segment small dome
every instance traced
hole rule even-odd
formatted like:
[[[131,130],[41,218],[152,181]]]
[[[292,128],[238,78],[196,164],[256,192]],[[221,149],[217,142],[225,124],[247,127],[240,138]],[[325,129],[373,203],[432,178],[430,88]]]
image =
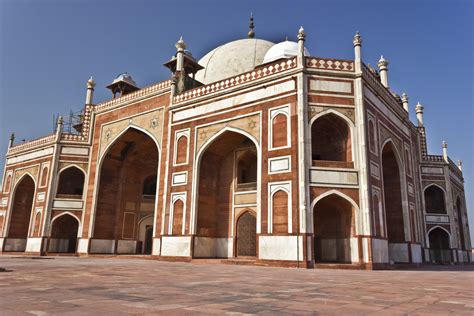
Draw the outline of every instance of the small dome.
[[[205,68],[196,73],[196,80],[206,84],[234,76],[253,70],[257,66],[261,64],[267,51],[275,44],[266,40],[256,39],[242,39],[227,43],[212,50],[199,60],[199,64]]]
[[[263,62],[265,64],[279,59],[286,58],[290,58],[298,55],[298,43],[286,40],[288,41],[281,42],[275,45],[269,49],[265,55]],[[310,56],[310,54],[306,47],[304,49],[304,56]]]
[[[137,87],[137,86],[136,82],[132,79],[131,75],[130,75],[126,72],[120,74],[113,80],[112,84],[122,81],[134,86]]]

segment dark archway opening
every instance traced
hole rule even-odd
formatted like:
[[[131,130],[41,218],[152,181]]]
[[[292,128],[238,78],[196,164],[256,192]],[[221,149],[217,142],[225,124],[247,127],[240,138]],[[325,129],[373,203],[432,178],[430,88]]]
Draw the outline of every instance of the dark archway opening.
[[[314,121],[311,127],[312,154],[313,166],[328,167],[340,167],[353,168],[350,129],[346,121],[335,114],[330,113],[320,117]]]
[[[35,183],[31,176],[26,175],[19,182],[14,193],[13,201],[11,211],[11,216],[7,239],[4,249],[6,251],[16,251],[21,252],[26,250],[26,241],[28,237],[29,228],[32,210],[35,191]]]
[[[408,262],[408,249],[401,249],[394,244],[398,244],[405,243],[404,222],[402,203],[401,182],[400,170],[396,155],[391,143],[387,143],[384,147],[382,151],[383,189],[384,187],[384,203],[386,218],[387,235],[389,246],[389,257],[392,262]]]
[[[158,166],[158,149],[152,138],[139,130],[131,128],[119,137],[109,149],[102,163],[100,171],[100,178],[93,238],[91,242],[91,253],[114,253],[131,254],[144,252],[143,242],[146,234],[141,235],[139,227],[140,219],[154,215],[156,195],[156,177]]]
[[[441,228],[436,228],[431,230],[429,234],[430,250],[430,260],[433,262],[443,263],[444,262],[452,262],[452,254],[450,248],[450,241],[449,234]]]
[[[354,212],[352,204],[343,198],[335,194],[331,194],[317,202],[314,208],[313,224],[314,226],[314,253],[316,262],[337,263],[352,263],[351,248],[351,238],[354,234]]]
[[[58,198],[64,198],[81,199],[83,194],[84,182],[85,177],[83,172],[79,169],[75,167],[69,167],[61,172],[59,176],[57,195]]]
[[[447,214],[446,209],[445,199],[443,190],[436,186],[436,185],[432,185],[425,189],[424,194],[425,199],[426,211],[427,213],[440,214]]]
[[[234,241],[233,237],[236,233],[233,216],[232,203],[234,195],[238,199],[236,193],[240,194],[246,191],[251,191],[257,189],[257,150],[255,145],[248,137],[236,132],[226,131],[219,136],[206,148],[199,161],[197,209],[197,222],[195,244],[193,256],[198,257],[231,257],[236,255],[233,250]],[[256,203],[256,194],[249,194],[246,203]],[[240,238],[246,238],[242,234]],[[249,238],[256,238],[256,235]]]
[[[54,220],[52,226],[51,237],[49,241],[48,252],[57,253],[75,253],[77,245],[77,240],[79,225],[78,221],[72,215],[66,214],[61,216]]]

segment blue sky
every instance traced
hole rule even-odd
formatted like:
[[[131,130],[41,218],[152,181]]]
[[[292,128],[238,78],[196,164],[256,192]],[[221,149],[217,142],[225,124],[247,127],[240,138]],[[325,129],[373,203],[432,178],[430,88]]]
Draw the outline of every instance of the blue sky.
[[[175,51],[174,44],[181,34],[193,55],[199,58],[217,45],[247,36],[249,12],[255,13],[256,37],[278,42],[286,38],[295,39],[299,26],[303,25],[307,33],[307,46],[313,56],[353,59],[352,37],[357,29],[363,37],[363,61],[375,65],[382,53],[389,61],[389,81],[391,88],[400,94],[405,91],[409,94],[412,121],[414,117],[414,106],[418,100],[425,106],[425,124],[427,128],[429,152],[440,155],[442,139],[447,141],[449,155],[454,161],[463,160],[472,236],[474,232],[473,88],[473,4],[470,0],[420,1],[252,1],[247,0],[233,1],[98,1],[86,0],[80,1],[0,0],[0,155],[4,157],[10,132],[15,131],[17,141],[39,137],[51,133],[53,126],[53,114],[68,114],[70,110],[80,110],[85,100],[85,82],[92,74],[97,82],[95,102],[110,99],[110,92],[104,88],[118,73],[128,71],[141,87],[169,78],[169,73],[162,65]],[[3,157],[0,164],[3,169]]]

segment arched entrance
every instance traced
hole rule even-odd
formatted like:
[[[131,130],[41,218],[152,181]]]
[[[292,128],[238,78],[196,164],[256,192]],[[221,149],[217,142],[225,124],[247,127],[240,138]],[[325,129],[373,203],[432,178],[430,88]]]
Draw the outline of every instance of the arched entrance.
[[[237,223],[237,238],[237,257],[256,257],[257,252],[256,245],[256,217],[251,213],[247,211],[238,218]]]
[[[383,179],[384,199],[385,215],[386,219],[387,235],[389,247],[389,260],[395,262],[407,262],[409,261],[407,244],[405,243],[404,222],[402,202],[401,179],[400,166],[392,143],[388,142],[382,149],[382,163]]]
[[[317,202],[314,207],[313,226],[314,224],[314,253],[316,262],[341,263],[350,263],[357,260],[358,255],[355,250],[356,255],[352,256],[352,250],[353,238],[355,234],[355,223],[354,208],[350,202],[337,194],[330,194]]]
[[[351,138],[351,132],[348,123],[341,117],[333,113],[329,113],[317,118],[312,124],[311,129],[312,162],[313,166],[328,167],[340,167],[353,168]]]
[[[149,135],[135,128],[130,128],[112,143],[103,159],[100,168],[100,176],[93,234],[90,252],[95,253],[116,253],[129,254],[142,253],[145,249],[139,237],[139,220],[148,216],[153,217],[157,192],[157,175],[159,156],[158,148],[155,142]],[[152,221],[149,226],[154,226]]]
[[[30,175],[26,174],[17,185],[14,194],[11,210],[10,224],[8,230],[7,239],[4,247],[4,251],[16,251],[20,252],[25,251],[26,247],[32,210],[35,191],[35,183],[33,179]]]
[[[444,192],[441,188],[436,185],[431,185],[424,190],[425,205],[426,213],[437,214],[447,214],[446,210],[446,206]]]
[[[59,176],[57,194],[57,198],[80,199],[82,198],[83,192],[84,183],[85,175],[79,168],[73,166],[65,169],[60,172]]]
[[[69,214],[64,214],[54,219],[52,223],[51,236],[49,240],[48,252],[55,253],[75,253],[76,251],[78,234],[79,224],[78,220],[74,217]]]
[[[140,250],[141,253],[146,254],[151,254],[152,249],[152,245],[153,239],[152,241],[153,233],[153,216],[149,216],[140,221],[139,226],[138,238],[140,242],[139,246]]]
[[[452,262],[452,254],[450,248],[450,238],[448,233],[442,228],[436,227],[429,232],[430,252],[430,261],[439,263],[446,262]]]
[[[256,245],[256,220],[253,224],[255,229],[244,229],[240,231],[240,236],[238,231],[235,211],[244,196],[246,205],[257,205],[258,171],[258,157],[256,145],[250,138],[238,132],[230,131],[225,131],[208,144],[198,157],[198,166],[197,183],[198,187],[197,208],[196,235],[194,241],[194,257],[214,257],[223,258],[232,257],[240,254],[237,249],[234,253],[234,238],[237,234],[241,240],[253,239]],[[256,250],[246,252],[250,256],[256,256]],[[251,218],[246,217],[248,222]],[[236,209],[232,208],[234,204]]]

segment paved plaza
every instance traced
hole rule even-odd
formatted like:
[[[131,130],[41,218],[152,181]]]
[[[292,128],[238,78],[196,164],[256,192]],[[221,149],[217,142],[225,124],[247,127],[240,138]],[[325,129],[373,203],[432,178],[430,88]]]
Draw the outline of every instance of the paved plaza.
[[[7,272],[0,272],[0,315],[41,315],[45,314],[76,315],[98,314],[102,315],[149,314],[183,315],[206,314],[255,314],[278,315],[292,314],[351,315],[444,315],[449,314],[474,315],[474,266],[454,267],[433,267],[409,271],[378,271],[303,269],[294,269],[216,264],[177,263],[138,259],[55,257],[40,258],[0,256],[0,267],[5,268]]]

